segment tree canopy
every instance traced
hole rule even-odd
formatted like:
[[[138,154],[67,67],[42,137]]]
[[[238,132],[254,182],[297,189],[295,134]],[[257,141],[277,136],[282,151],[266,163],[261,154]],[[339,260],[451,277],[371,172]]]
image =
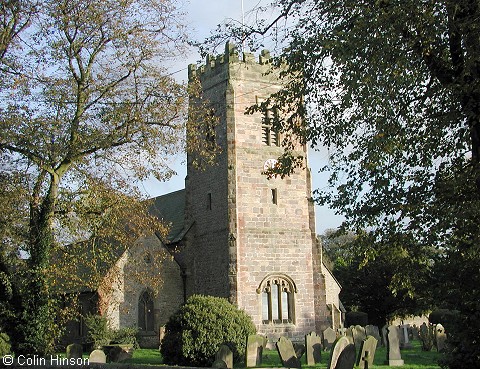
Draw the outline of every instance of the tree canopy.
[[[164,232],[166,227],[148,215],[148,202],[139,202],[142,198],[135,184],[152,175],[163,181],[174,173],[169,166],[171,155],[186,149],[184,129],[187,120],[187,92],[185,87],[174,80],[163,65],[184,51],[187,36],[175,1],[114,0],[48,1],[11,0],[2,2],[0,37],[0,155],[3,163],[0,169],[1,195],[5,207],[1,220],[2,247],[0,261],[0,287],[10,293],[4,297],[14,315],[0,321],[13,334],[15,351],[44,354],[53,349],[55,333],[53,329],[56,316],[55,283],[66,279],[54,274],[62,271],[53,261],[54,256],[65,251],[66,244],[92,248],[100,244],[128,245],[145,232]],[[203,150],[192,135],[188,145],[190,150]],[[25,268],[15,268],[13,264],[19,261],[19,253],[24,257]]]
[[[402,247],[419,266],[434,263],[441,271],[436,287],[442,304],[462,312],[461,332],[450,332],[451,342],[462,353],[463,365],[477,365],[480,355],[474,344],[478,339],[478,324],[474,319],[480,294],[479,272],[472,269],[479,260],[480,130],[480,3],[470,0],[397,1],[391,0],[368,1],[346,0],[283,0],[273,4],[279,17],[269,24],[262,19],[257,24],[247,25],[230,34],[247,38],[253,48],[260,47],[267,37],[276,38],[280,47],[276,65],[284,64],[286,87],[252,110],[263,110],[267,107],[289,110],[288,119],[274,119],[274,128],[286,134],[291,133],[314,148],[321,145],[329,149],[329,163],[322,169],[330,174],[329,189],[316,191],[317,201],[338,210],[346,217],[343,228],[353,230],[368,230],[372,236],[371,261],[378,254],[375,248],[391,244],[392,240],[404,238],[413,240]],[[285,159],[276,173],[284,175],[295,169],[295,155],[286,144]],[[424,252],[434,247],[439,253]],[[468,287],[460,282],[468,279]]]

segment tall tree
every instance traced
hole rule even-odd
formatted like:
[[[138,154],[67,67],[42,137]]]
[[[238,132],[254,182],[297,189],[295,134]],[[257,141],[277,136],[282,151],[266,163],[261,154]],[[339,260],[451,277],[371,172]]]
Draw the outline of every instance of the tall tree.
[[[62,243],[74,243],[83,238],[92,238],[91,245],[96,245],[99,239],[128,243],[128,236],[137,237],[146,229],[151,231],[159,227],[146,216],[146,205],[138,205],[139,194],[133,185],[151,175],[163,180],[173,173],[168,164],[170,155],[184,149],[183,131],[186,119],[187,91],[168,74],[161,64],[182,52],[186,38],[174,0],[102,0],[24,1],[2,1],[1,60],[0,149],[2,157],[1,179],[15,176],[25,200],[22,214],[27,221],[27,237],[14,244],[27,256],[23,279],[26,283],[20,287],[21,302],[14,327],[18,352],[45,354],[53,349],[53,328],[55,319],[55,282],[59,278],[52,277],[53,257]],[[1,272],[12,270],[8,265],[2,265]],[[105,231],[113,227],[122,231]]]
[[[277,65],[283,64],[287,87],[253,110],[263,110],[267,107],[282,108],[290,113],[287,119],[277,119],[273,123],[277,130],[296,135],[304,142],[329,147],[329,163],[323,170],[331,173],[329,184],[334,191],[318,191],[319,201],[341,211],[346,218],[345,227],[352,229],[371,229],[377,242],[403,234],[417,241],[409,245],[419,257],[425,249],[434,246],[445,256],[441,264],[444,274],[450,275],[448,295],[442,294],[442,303],[462,312],[459,332],[450,332],[451,342],[456,343],[452,354],[462,356],[462,365],[479,366],[480,352],[475,343],[479,339],[476,303],[480,297],[480,275],[471,268],[479,264],[480,122],[480,3],[474,0],[439,0],[425,1],[283,0],[275,3],[279,17],[273,22],[245,27],[235,34],[249,36],[251,45],[260,45],[268,34],[285,35]],[[295,169],[295,154],[288,146],[276,174],[284,175]],[[284,24],[293,26],[286,31],[281,28]],[[455,368],[455,359],[448,364]]]

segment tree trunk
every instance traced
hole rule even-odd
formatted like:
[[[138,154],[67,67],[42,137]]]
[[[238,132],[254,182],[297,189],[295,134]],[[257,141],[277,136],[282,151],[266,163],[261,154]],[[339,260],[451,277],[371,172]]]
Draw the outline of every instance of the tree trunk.
[[[54,346],[55,312],[53,293],[49,286],[47,271],[50,266],[50,253],[54,242],[53,227],[53,222],[55,211],[55,205],[58,197],[59,177],[55,174],[50,174],[49,179],[50,183],[48,191],[42,199],[34,193],[31,202],[30,225],[30,256],[26,273],[26,280],[22,314],[20,318],[22,322],[19,327],[22,331],[23,341],[19,346],[19,351],[27,356],[36,354],[42,356],[53,353]]]

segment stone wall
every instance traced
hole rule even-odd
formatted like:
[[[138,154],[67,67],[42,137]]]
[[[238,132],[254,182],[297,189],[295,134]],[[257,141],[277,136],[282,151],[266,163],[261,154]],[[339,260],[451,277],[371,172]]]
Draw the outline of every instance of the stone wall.
[[[146,291],[151,292],[154,308],[154,330],[146,332],[140,330],[139,339],[141,347],[159,347],[159,329],[167,323],[169,317],[183,304],[183,284],[180,269],[170,254],[155,236],[150,236],[141,239],[119,259],[116,266],[119,278],[115,278],[107,313],[111,327],[115,329],[126,327],[138,327],[138,304],[140,296]]]

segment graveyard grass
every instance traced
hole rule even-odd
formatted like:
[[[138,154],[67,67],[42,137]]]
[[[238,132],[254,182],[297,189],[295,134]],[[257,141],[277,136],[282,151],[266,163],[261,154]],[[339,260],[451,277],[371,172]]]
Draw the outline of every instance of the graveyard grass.
[[[422,351],[420,341],[412,341],[413,349],[403,350],[401,352],[405,365],[398,368],[405,369],[441,369],[437,362],[443,355],[434,350],[427,352]],[[134,352],[133,358],[124,363],[137,364],[159,365],[163,362],[159,351],[154,349],[139,349]],[[262,368],[275,368],[282,367],[277,350],[264,350]],[[374,364],[370,369],[389,368],[384,363],[386,356],[386,349],[383,347],[379,347],[376,352]],[[322,359],[321,363],[313,367],[306,366],[305,361],[305,354],[302,358],[302,368],[310,368],[323,369],[327,367],[327,363],[329,356],[329,352],[322,352]]]

